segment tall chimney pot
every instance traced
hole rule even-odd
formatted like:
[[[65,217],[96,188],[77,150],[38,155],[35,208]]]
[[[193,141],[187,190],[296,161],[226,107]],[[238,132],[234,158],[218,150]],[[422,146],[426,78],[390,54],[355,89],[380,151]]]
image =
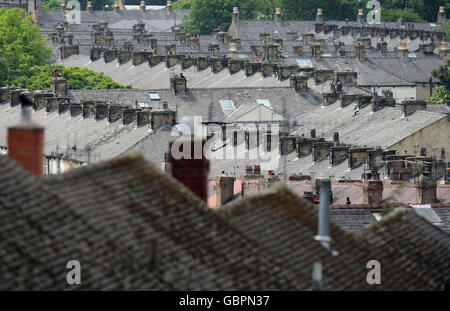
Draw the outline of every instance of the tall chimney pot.
[[[445,23],[446,21],[446,17],[445,6],[441,6],[440,5],[438,14],[438,18],[437,22],[440,23]]]
[[[274,16],[275,23],[276,22],[278,23],[282,21],[281,14],[281,10],[280,8],[276,8]]]

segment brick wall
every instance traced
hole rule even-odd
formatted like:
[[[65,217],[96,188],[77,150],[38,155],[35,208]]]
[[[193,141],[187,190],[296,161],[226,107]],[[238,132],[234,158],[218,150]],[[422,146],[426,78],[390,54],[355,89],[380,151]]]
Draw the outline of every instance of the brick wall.
[[[9,157],[14,160],[35,176],[43,176],[43,166],[44,158],[43,154],[44,132],[43,128],[37,126],[30,123],[25,125],[9,128],[8,135],[8,139]]]

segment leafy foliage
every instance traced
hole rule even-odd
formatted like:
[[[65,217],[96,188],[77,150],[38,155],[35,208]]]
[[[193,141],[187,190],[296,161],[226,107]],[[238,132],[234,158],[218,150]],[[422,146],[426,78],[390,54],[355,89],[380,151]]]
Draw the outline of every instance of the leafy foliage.
[[[433,70],[432,74],[433,76],[434,77],[440,80],[440,81],[447,90],[448,91],[450,91],[450,77],[449,73],[450,61],[449,61],[444,65],[440,66],[437,70]]]
[[[45,10],[59,10],[61,7],[61,2],[57,0],[46,0],[42,1],[42,9]]]
[[[437,87],[435,91],[435,95],[434,96],[429,98],[428,101],[428,102],[433,103],[441,103],[447,100],[450,100],[450,91],[443,87]]]
[[[446,39],[448,43],[450,40],[450,22],[448,22],[442,25],[438,28],[438,31],[443,32],[447,33],[446,34]]]
[[[51,73],[55,70],[60,74],[64,74],[64,76],[67,80],[68,84],[68,89],[116,89],[131,88],[131,86],[125,86],[121,85],[102,73],[95,72],[86,68],[72,67],[65,68],[61,65],[51,65],[47,66],[33,66],[30,71],[30,76],[18,78],[14,82],[19,85],[23,85],[29,89],[39,90],[50,89]]]
[[[231,18],[232,6],[238,6],[240,10],[241,19],[267,19],[272,20],[276,8],[280,7],[285,20],[314,20],[318,8],[322,8],[325,16],[327,20],[355,20],[358,8],[363,8],[366,14],[373,8],[367,8],[368,0],[252,0],[180,0],[174,3],[174,9],[190,8],[191,12],[181,25],[182,29],[188,32],[192,31],[204,34],[210,33],[212,29],[225,25],[230,23]],[[380,0],[381,6],[381,14],[382,21],[398,21],[401,17],[407,22],[436,22],[437,18],[437,14],[439,6],[444,6],[449,0]]]
[[[189,0],[178,0],[178,1],[172,4],[173,8],[177,10],[182,9],[189,9],[191,5],[191,1]]]
[[[420,15],[416,13],[410,9],[382,9],[381,12],[381,20],[385,22],[395,22],[399,20],[401,18],[403,18],[405,22],[424,22]]]
[[[191,0],[191,5],[190,14],[185,17],[180,27],[186,32],[195,32],[201,34],[209,34],[214,29],[224,24],[229,24],[231,20],[232,16],[233,7],[239,7],[240,14],[240,18],[245,19],[255,19],[257,15],[258,0]]]
[[[30,67],[38,65],[44,65],[50,63],[51,49],[46,46],[46,41],[43,37],[39,28],[33,24],[30,16],[21,9],[0,9],[0,85],[5,85],[15,78],[22,76],[28,76],[30,73]]]

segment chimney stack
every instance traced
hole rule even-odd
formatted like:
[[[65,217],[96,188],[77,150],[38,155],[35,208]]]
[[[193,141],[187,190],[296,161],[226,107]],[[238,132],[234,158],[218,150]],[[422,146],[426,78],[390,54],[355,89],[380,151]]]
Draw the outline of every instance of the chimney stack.
[[[120,9],[120,7],[117,1],[115,1],[114,4],[113,8],[114,6],[114,11],[115,13],[119,13]]]
[[[359,43],[356,47],[355,45],[355,56],[360,62],[365,61],[366,57],[366,51],[365,47],[363,43]]]
[[[140,8],[141,12],[145,12],[146,10],[146,8],[145,1],[140,1]]]
[[[172,1],[171,0],[167,0],[167,4],[166,6],[168,11],[171,12],[173,11]]]
[[[431,176],[430,176],[429,172],[424,172],[419,178],[418,182],[416,185],[416,198],[417,204],[424,204],[435,203],[437,198],[437,192],[436,194],[437,186],[435,179]]]
[[[362,186],[363,192],[363,204],[375,205],[379,204],[382,200],[383,193],[384,187],[383,182],[379,179],[379,175],[378,171],[374,170],[374,171],[365,174],[364,181]]]
[[[280,23],[282,21],[281,14],[281,10],[280,8],[276,8],[274,16],[274,19],[276,23]]]
[[[311,129],[310,132],[310,137],[312,138],[316,138],[316,129]]]
[[[234,195],[234,178],[225,174],[223,171],[221,176],[216,177],[216,206],[218,207],[223,205],[230,201],[230,200]]]
[[[440,23],[445,23],[446,21],[446,17],[445,6],[440,6],[439,9],[438,14],[438,18],[437,22]]]
[[[181,72],[179,75],[174,75],[174,76],[170,78],[170,82],[171,88],[174,92],[176,96],[180,94],[185,95],[187,92],[187,81],[185,77]]]
[[[363,24],[365,22],[364,11],[363,9],[358,9],[357,22],[361,24]]]
[[[64,15],[66,10],[66,5],[64,0],[61,2],[61,9],[63,13]]]
[[[86,11],[89,13],[93,13],[93,11],[92,2],[90,1],[87,2]]]
[[[235,23],[239,21],[239,8],[237,7],[233,7],[232,19],[232,23]]]
[[[179,137],[170,143],[170,152],[168,156],[168,160],[171,164],[172,176],[183,184],[204,201],[207,202],[208,196],[208,182],[209,162],[203,153],[203,147],[207,140],[191,135],[188,135]]]
[[[408,51],[406,42],[400,41],[399,44],[399,46],[397,50],[398,56],[399,57],[403,60],[407,61],[409,58],[409,51]]]
[[[239,58],[237,44],[236,42],[231,42],[230,45],[228,57],[233,58],[231,59],[235,59]]]
[[[333,142],[338,143],[339,143],[339,133],[337,132],[336,131],[333,135]]]
[[[55,70],[52,74],[52,78],[50,82],[51,86],[51,90],[54,92],[56,97],[67,96],[67,80],[63,77],[58,74],[57,74]]]
[[[38,177],[43,175],[43,169],[44,157],[43,153],[44,135],[44,129],[41,127],[31,122],[31,116],[32,104],[28,98],[24,95],[20,95],[20,99],[22,103],[22,120],[19,124],[8,129],[8,146],[9,150],[8,153],[9,157],[18,163],[33,175]]]
[[[450,61],[450,49],[449,51],[447,42],[441,42],[441,46],[439,52],[439,56],[445,59],[445,61]]]
[[[324,23],[324,19],[323,15],[322,10],[323,9],[319,8],[317,10],[316,18],[316,22],[319,23]]]

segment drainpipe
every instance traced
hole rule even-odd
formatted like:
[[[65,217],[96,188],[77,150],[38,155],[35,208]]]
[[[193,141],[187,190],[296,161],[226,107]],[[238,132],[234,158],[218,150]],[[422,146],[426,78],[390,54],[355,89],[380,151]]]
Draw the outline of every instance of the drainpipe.
[[[329,202],[331,187],[331,182],[329,178],[322,178],[318,180],[318,186],[320,187],[319,196],[320,203],[319,212],[319,222],[318,235],[314,238],[318,241],[320,241],[323,246],[329,250],[331,239],[329,235]]]

